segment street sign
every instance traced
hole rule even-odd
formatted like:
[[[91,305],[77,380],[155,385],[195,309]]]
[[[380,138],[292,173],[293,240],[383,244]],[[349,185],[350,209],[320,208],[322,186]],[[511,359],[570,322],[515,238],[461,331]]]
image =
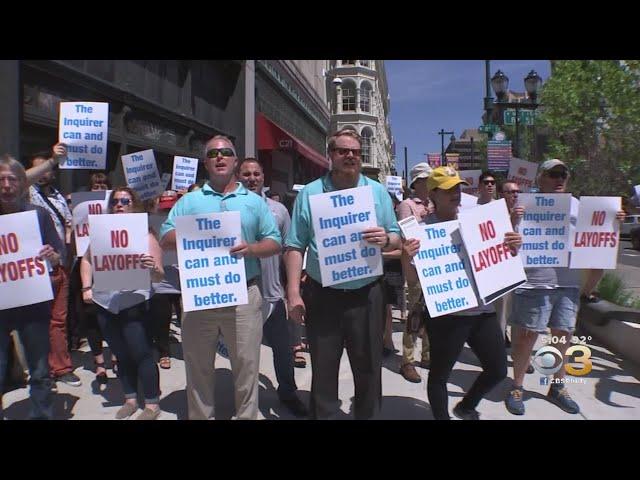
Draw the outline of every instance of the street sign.
[[[518,109],[518,123],[521,125],[534,125],[535,122],[536,112],[532,110]],[[505,109],[503,118],[505,125],[515,125],[516,121],[516,109]]]
[[[484,124],[486,125],[481,125],[478,130],[483,133],[492,133],[492,134],[498,131],[499,131],[499,125],[493,124]]]

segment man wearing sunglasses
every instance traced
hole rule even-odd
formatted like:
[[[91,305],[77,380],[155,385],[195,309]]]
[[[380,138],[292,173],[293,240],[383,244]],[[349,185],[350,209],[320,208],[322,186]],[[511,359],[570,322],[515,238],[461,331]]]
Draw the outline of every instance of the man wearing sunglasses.
[[[219,135],[208,140],[205,148],[204,165],[210,179],[201,189],[187,193],[174,205],[160,231],[161,245],[165,250],[175,249],[175,218],[179,216],[234,211],[240,212],[241,220],[242,242],[229,251],[234,256],[244,256],[249,304],[223,308],[184,312],[182,320],[182,337],[187,383],[188,417],[193,420],[215,419],[214,391],[215,387],[215,355],[219,334],[223,335],[230,354],[234,382],[236,414],[235,419],[258,419],[258,380],[260,353],[262,337],[262,297],[258,287],[260,272],[260,259],[279,253],[281,248],[281,237],[274,218],[267,205],[261,197],[247,190],[236,178],[238,163],[234,145],[229,138]]]
[[[496,186],[496,182],[495,178],[492,173],[487,171],[482,173],[479,178],[479,198],[477,204],[480,205],[486,204],[494,200],[495,200]]]
[[[525,269],[528,281],[513,292],[513,302],[509,322],[512,326],[512,354],[514,365],[514,386],[505,399],[506,410],[515,415],[522,415],[526,412],[523,400],[523,384],[524,376],[530,361],[530,356],[539,334],[545,333],[549,327],[552,336],[561,339],[554,347],[559,350],[564,360],[566,351],[571,344],[570,340],[575,328],[579,303],[579,295],[581,284],[581,270],[564,267],[536,267]],[[552,159],[544,162],[539,169],[537,183],[541,194],[565,193],[570,175],[567,165],[559,159]],[[580,412],[578,404],[572,399],[563,383],[565,369],[561,368],[554,375],[554,381],[551,385],[547,395],[549,400],[567,413],[576,414]],[[571,230],[574,231],[580,201],[572,197],[571,210]],[[596,285],[602,270],[587,270],[587,282]],[[624,211],[619,211],[616,217],[620,222],[624,219]]]
[[[312,380],[310,410],[312,419],[329,419],[338,413],[340,403],[338,397],[338,380],[342,353],[346,345],[355,385],[354,413],[355,419],[370,419],[378,411],[381,399],[381,370],[384,324],[383,288],[379,276],[355,280],[327,287],[322,287],[316,239],[311,219],[310,205],[313,195],[364,186],[372,186],[378,227],[363,230],[363,240],[386,251],[401,249],[399,231],[390,196],[382,185],[361,174],[361,136],[352,129],[342,129],[329,138],[328,149],[332,167],[330,172],[309,184],[299,193],[294,206],[291,227],[287,236],[285,259],[288,280],[287,291],[289,317],[297,323],[306,322],[312,365]],[[308,277],[302,300],[300,285],[303,256],[308,246],[306,269]]]

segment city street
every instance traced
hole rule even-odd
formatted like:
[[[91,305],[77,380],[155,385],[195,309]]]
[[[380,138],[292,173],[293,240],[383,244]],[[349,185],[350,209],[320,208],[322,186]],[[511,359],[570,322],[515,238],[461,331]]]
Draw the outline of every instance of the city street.
[[[568,387],[583,411],[577,415],[567,414],[545,399],[548,387],[540,384],[541,374],[535,373],[527,376],[525,383],[525,396],[526,416],[518,417],[509,414],[504,407],[503,399],[510,386],[509,378],[498,385],[478,407],[482,419],[640,419],[640,367],[612,353],[593,340],[587,340],[592,352],[593,371],[584,377],[571,377],[584,382]],[[72,387],[58,382],[58,393],[55,398],[55,418],[60,419],[112,419],[123,400],[120,384],[109,369],[109,384],[101,390],[92,371],[92,359],[86,346],[82,352],[74,352],[74,363],[79,366],[75,372],[83,381],[82,387]],[[427,370],[417,368],[422,377],[422,384],[407,383],[398,373],[401,358],[399,352],[384,360],[382,373],[383,385],[383,401],[380,419],[404,419],[427,420],[432,418],[426,394]],[[170,370],[160,370],[162,420],[187,419],[184,366],[180,344],[175,341],[172,345],[172,366]],[[295,419],[278,402],[276,391],[277,384],[273,368],[271,349],[263,345],[261,353],[260,396],[260,419]],[[470,386],[480,369],[478,360],[467,346],[456,364],[449,384],[450,410]],[[216,362],[217,383],[216,388],[218,419],[230,419],[234,413],[231,372],[229,360],[218,355]],[[27,417],[29,405],[27,388],[20,388],[4,395],[5,416],[9,419],[23,419]],[[354,390],[351,371],[345,354],[342,361],[339,378],[341,407],[339,419],[348,419]],[[305,369],[295,369],[300,398],[307,404],[311,382],[311,370],[309,362]],[[397,350],[401,349],[403,324],[395,317],[393,338]],[[180,340],[179,329],[172,324],[173,337]],[[509,376],[513,373],[509,356]],[[540,340],[536,347],[544,345]]]

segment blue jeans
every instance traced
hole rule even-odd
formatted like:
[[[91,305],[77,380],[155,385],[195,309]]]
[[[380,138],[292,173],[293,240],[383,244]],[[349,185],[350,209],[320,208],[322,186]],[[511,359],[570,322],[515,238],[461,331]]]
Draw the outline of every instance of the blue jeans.
[[[285,398],[293,396],[297,389],[294,374],[294,363],[293,350],[291,346],[289,326],[286,316],[286,311],[284,301],[280,300],[276,305],[274,310],[269,317],[263,327],[263,334],[273,351],[274,367],[278,384],[278,394],[281,398]]]
[[[52,380],[49,374],[49,364],[48,359],[50,347],[49,336],[49,328],[51,313],[51,302],[43,302],[37,304],[5,310],[0,310],[0,419],[2,410],[1,399],[7,372],[8,356],[10,345],[10,334],[11,330],[17,330],[24,347],[26,358],[30,373],[30,394],[31,406],[30,419],[51,419],[53,415],[53,407]]]
[[[149,303],[148,301],[121,311],[115,314],[97,305],[97,317],[100,328],[104,335],[105,339],[118,360],[118,377],[121,381],[126,399],[135,399],[137,395],[138,376],[141,379],[145,403],[159,403],[160,392],[158,367],[154,361],[150,330]]]

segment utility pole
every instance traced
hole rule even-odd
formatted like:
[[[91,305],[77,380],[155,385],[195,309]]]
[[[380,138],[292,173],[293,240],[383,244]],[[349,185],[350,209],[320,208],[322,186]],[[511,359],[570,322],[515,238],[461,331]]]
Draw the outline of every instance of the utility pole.
[[[405,145],[404,149],[404,153],[405,173],[405,180],[407,187],[408,185],[408,180],[409,182],[408,175],[408,157],[407,148]]]

